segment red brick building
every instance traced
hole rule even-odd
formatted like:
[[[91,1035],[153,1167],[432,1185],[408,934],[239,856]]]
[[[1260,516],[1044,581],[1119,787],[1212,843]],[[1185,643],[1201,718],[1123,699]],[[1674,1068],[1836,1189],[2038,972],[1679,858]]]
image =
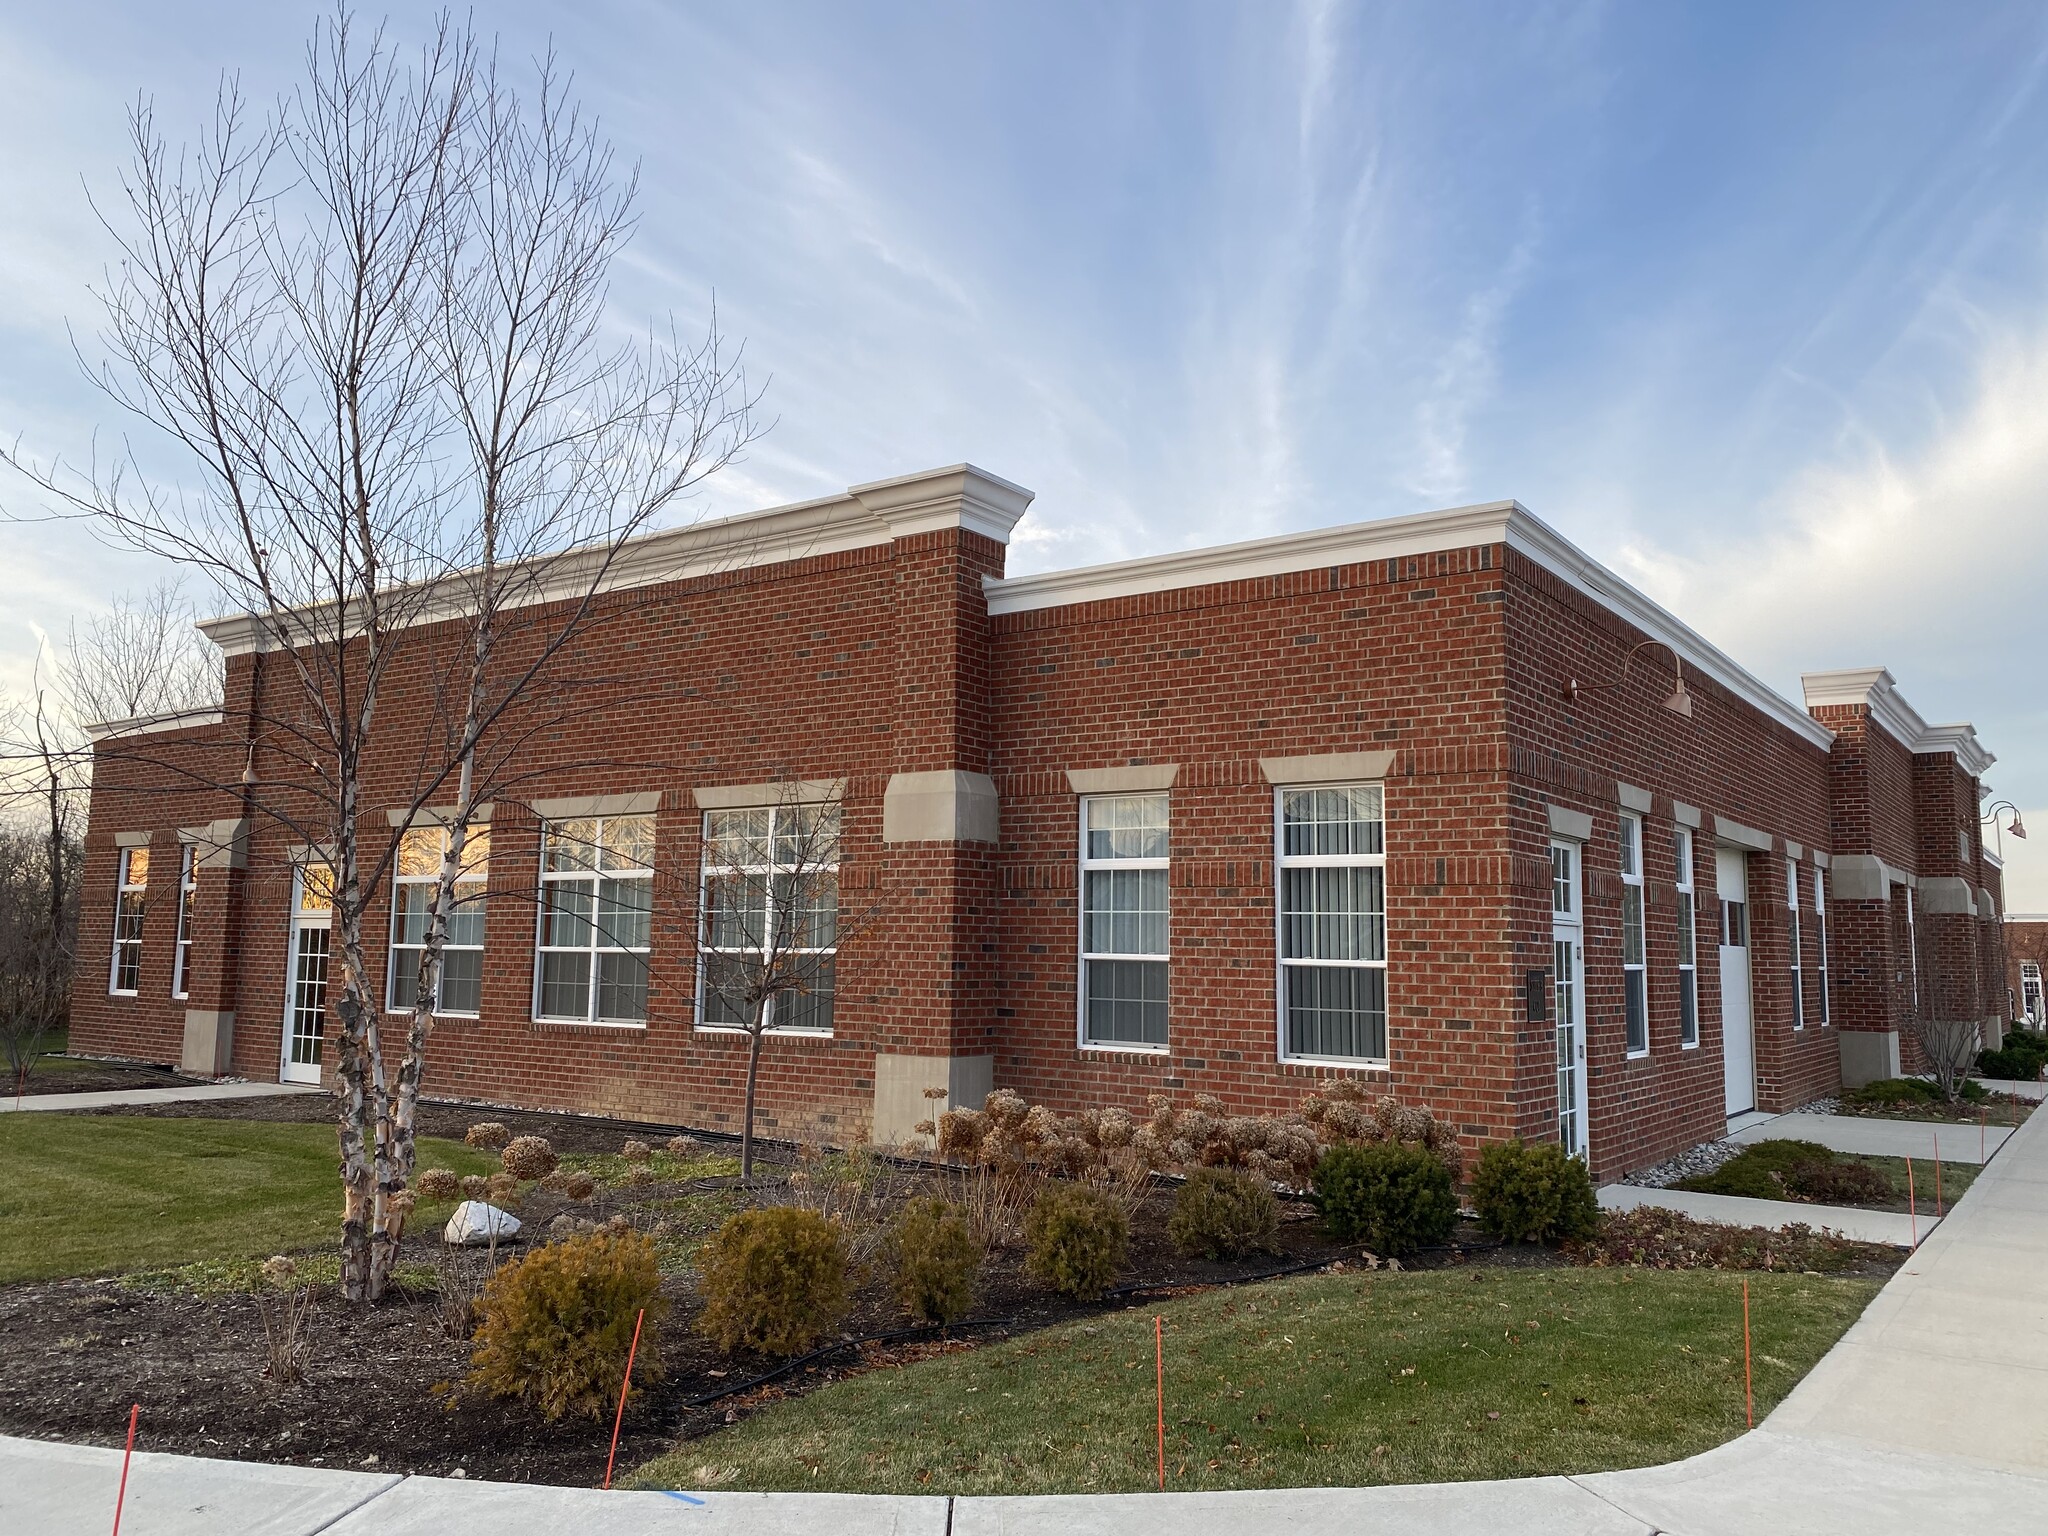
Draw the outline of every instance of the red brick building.
[[[1881,670],[1814,675],[1797,707],[1512,502],[1461,508],[1049,574],[1004,578],[1005,545],[1031,494],[963,465],[641,540],[628,552],[582,661],[644,685],[593,699],[583,727],[534,739],[519,800],[492,804],[484,913],[457,935],[426,1075],[429,1093],[731,1126],[746,1046],[699,998],[694,878],[708,830],[822,804],[840,816],[840,885],[875,914],[836,956],[834,984],[791,1011],[764,1056],[764,1111],[783,1132],[896,1139],[931,1112],[928,1087],[961,1104],[1003,1085],[1063,1109],[1209,1091],[1245,1111],[1287,1108],[1321,1075],[1346,1072],[1452,1116],[1468,1139],[1562,1137],[1611,1177],[1721,1132],[1731,1112],[1782,1107],[1912,1064],[1911,1020],[1936,1013],[1999,1031],[2005,1000],[1998,878],[1976,832],[1985,753],[1968,726],[1927,726]],[[283,831],[243,814],[236,774],[286,772],[246,727],[266,686],[251,624],[231,617],[204,626],[228,656],[222,711],[106,728],[93,792],[73,1048],[256,1078],[318,1075],[322,938]],[[613,943],[553,933],[536,912],[543,887],[645,914]],[[385,763],[365,787],[377,836],[411,792],[405,762]],[[408,897],[397,880],[371,922],[403,955]],[[604,847],[601,872],[555,854],[565,837]]]

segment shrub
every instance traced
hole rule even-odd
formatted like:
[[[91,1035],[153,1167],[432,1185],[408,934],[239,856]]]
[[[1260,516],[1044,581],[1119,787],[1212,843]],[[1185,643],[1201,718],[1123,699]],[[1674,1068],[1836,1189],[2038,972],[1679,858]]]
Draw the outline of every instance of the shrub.
[[[2019,1044],[2025,1037],[2015,1035],[2001,1049],[1981,1051],[1977,1058],[1975,1070],[1979,1076],[1993,1079],[2030,1082],[2039,1080],[2047,1057],[2030,1044]]]
[[[1116,1202],[1100,1190],[1081,1184],[1053,1183],[1038,1196],[1026,1217],[1027,1269],[1053,1289],[1077,1299],[1091,1300],[1105,1293],[1123,1265],[1128,1242],[1128,1219]]]
[[[549,1142],[544,1138],[533,1136],[522,1136],[511,1141],[501,1152],[501,1162],[505,1171],[518,1179],[530,1181],[543,1179],[555,1170],[558,1160]]]
[[[1882,1108],[1941,1104],[1946,1102],[1940,1088],[1931,1081],[1917,1078],[1875,1080],[1843,1093],[1841,1102],[1852,1108]],[[1991,1096],[1980,1084],[1965,1078],[1958,1086],[1959,1097],[1968,1103],[1985,1102]]]
[[[465,1144],[472,1148],[482,1150],[496,1150],[504,1148],[512,1138],[509,1129],[500,1122],[480,1122],[470,1125],[465,1136]]]
[[[1866,1205],[1882,1203],[1894,1197],[1892,1183],[1878,1168],[1857,1159],[1836,1157],[1825,1160],[1807,1160],[1794,1163],[1785,1176],[1786,1187],[1799,1198],[1824,1204],[1847,1205]]]
[[[505,1205],[516,1201],[519,1191],[519,1180],[510,1173],[500,1172],[488,1176],[485,1182],[488,1200],[498,1204]]]
[[[440,1168],[429,1168],[418,1174],[414,1182],[414,1189],[422,1198],[439,1201],[455,1199],[462,1191],[461,1181],[451,1170]]]
[[[801,1353],[841,1322],[850,1308],[845,1241],[839,1227],[816,1213],[790,1206],[740,1212],[730,1217],[699,1251],[703,1305],[696,1328],[728,1351],[743,1345],[785,1357]]]
[[[550,1422],[572,1412],[600,1419],[617,1404],[638,1312],[648,1313],[634,1376],[643,1383],[659,1379],[659,1353],[651,1339],[665,1308],[653,1243],[639,1234],[602,1231],[543,1246],[491,1276],[477,1304],[478,1324],[468,1379],[470,1388],[493,1396],[516,1398],[538,1408]]]
[[[1759,1198],[1856,1205],[1883,1203],[1895,1195],[1890,1180],[1876,1167],[1853,1158],[1843,1158],[1825,1146],[1801,1140],[1775,1139],[1754,1143],[1729,1162],[1710,1173],[1680,1181],[1678,1188]]]
[[[1327,1228],[1337,1239],[1361,1241],[1376,1254],[1396,1256],[1447,1240],[1459,1210],[1451,1175],[1443,1161],[1420,1145],[1393,1143],[1334,1146],[1318,1163],[1314,1177],[1315,1194]]]
[[[1551,1141],[1530,1146],[1516,1140],[1487,1146],[1481,1153],[1471,1186],[1472,1203],[1482,1229],[1504,1242],[1551,1242],[1592,1237],[1599,1220],[1599,1208],[1590,1174],[1583,1159],[1566,1155],[1561,1145]]]
[[[488,1180],[482,1175],[465,1175],[459,1181],[459,1190],[466,1199],[475,1200],[485,1199],[489,1193]]]
[[[695,1137],[687,1135],[678,1135],[669,1139],[665,1149],[676,1156],[692,1156],[700,1150],[700,1144]]]
[[[650,1160],[653,1154],[650,1144],[641,1140],[629,1139],[624,1142],[621,1154],[628,1162],[644,1164]]]
[[[943,1199],[928,1197],[910,1200],[892,1228],[888,1245],[896,1295],[908,1315],[923,1322],[953,1323],[966,1315],[971,1305],[973,1285],[984,1253],[961,1209]]]
[[[562,1183],[562,1192],[566,1198],[577,1202],[589,1200],[596,1192],[596,1181],[589,1172],[578,1171],[567,1174]]]
[[[1218,1259],[1235,1259],[1252,1253],[1272,1251],[1280,1214],[1279,1203],[1267,1181],[1242,1171],[1201,1167],[1191,1172],[1175,1198],[1167,1225],[1167,1234],[1179,1253]]]

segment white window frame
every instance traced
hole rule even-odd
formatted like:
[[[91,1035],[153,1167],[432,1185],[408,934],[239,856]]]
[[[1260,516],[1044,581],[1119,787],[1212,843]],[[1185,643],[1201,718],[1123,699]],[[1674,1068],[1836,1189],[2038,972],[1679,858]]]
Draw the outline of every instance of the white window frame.
[[[2037,1028],[2042,1022],[2044,1007],[2048,1007],[2048,988],[2044,988],[2042,967],[2038,961],[2022,960],[2019,969],[2021,985],[2020,996],[2022,1012]]]
[[[1625,1053],[1628,1059],[1643,1059],[1650,1055],[1650,1026],[1647,975],[1647,908],[1644,875],[1644,824],[1642,816],[1624,812],[1619,819],[1619,843],[1622,892],[1622,919],[1621,936],[1624,1009]],[[1629,960],[1631,903],[1634,908],[1635,960]],[[1627,1036],[1633,1025],[1631,1009],[1640,1023],[1640,1043]]]
[[[1584,951],[1583,871],[1584,843],[1555,837],[1550,844],[1552,907],[1552,987],[1553,1067],[1556,1072],[1556,1122],[1559,1141],[1569,1155],[1585,1158],[1590,1166],[1590,1098]],[[1564,1088],[1567,1071],[1576,1085],[1576,1110],[1567,1129]],[[1569,1054],[1570,1061],[1560,1066],[1557,1033],[1569,1025],[1573,1033],[1562,1054]],[[1560,966],[1558,950],[1565,945],[1570,945],[1569,963]]]
[[[716,949],[711,945],[711,882],[713,875],[714,821],[725,814],[769,813],[767,837],[759,844],[768,855],[763,862],[744,865],[718,864],[717,870],[772,881],[776,875],[796,873],[801,867],[813,875],[833,875],[835,893],[833,944],[814,947],[792,946],[786,952],[793,955],[809,954],[828,957],[833,966],[833,989],[827,1006],[833,1020],[822,1026],[780,1024],[775,1016],[782,996],[768,997],[764,1033],[815,1039],[831,1039],[836,1026],[838,922],[839,915],[837,887],[844,816],[839,804],[789,803],[706,811],[700,823],[700,875],[698,911],[700,961],[696,969],[694,1028],[712,1033],[746,1033],[745,1024],[710,1020],[706,1015],[714,993],[705,980],[712,956],[721,953],[746,953],[760,950]],[[777,859],[775,851],[779,845],[778,827],[783,817],[829,814],[839,819],[831,834],[832,860],[813,859],[802,865]]]
[[[1680,1049],[1685,1050],[1697,1049],[1700,1044],[1697,963],[1697,895],[1694,859],[1694,835],[1689,828],[1677,828],[1675,842],[1677,869],[1678,963],[1680,1026]]]
[[[1817,863],[1813,872],[1813,909],[1816,920],[1818,994],[1820,1006],[1819,1025],[1823,1028],[1829,1028],[1832,1022],[1829,989],[1828,937],[1825,886],[1825,872]]]
[[[648,991],[651,997],[652,865],[625,865],[604,869],[552,871],[548,868],[551,838],[563,835],[557,829],[586,824],[592,828],[589,845],[596,851],[605,848],[605,832],[612,823],[630,820],[647,821],[650,846],[657,832],[653,813],[556,818],[542,822],[538,905],[531,1004],[533,1022],[599,1028],[646,1029],[646,1008],[638,1020],[600,1017],[597,1004],[600,988],[600,958],[607,954],[636,954],[649,966]],[[601,944],[596,909],[604,878],[646,883],[649,915],[649,943],[642,945]],[[580,1016],[553,1015],[542,1012],[545,955],[553,953],[589,955],[585,1012]],[[592,906],[586,922],[591,941],[583,945],[546,945],[550,889],[573,883],[588,884]],[[593,863],[602,863],[602,855],[594,853]]]
[[[401,942],[402,889],[424,887],[431,890],[438,884],[440,862],[445,856],[450,830],[446,825],[430,824],[412,826],[400,838],[438,835],[433,870],[423,874],[405,875],[403,853],[394,857],[386,984],[386,1013],[409,1016],[413,1008],[394,1001],[402,963],[416,975],[423,943]],[[465,834],[464,863],[455,888],[455,906],[475,908],[481,928],[483,901],[488,883],[489,826],[478,823]],[[481,956],[486,945],[481,935],[475,944],[454,942],[455,922],[462,912],[450,913],[449,937],[444,942],[440,984],[446,984],[446,956],[451,953],[475,953]],[[477,1010],[447,1009],[437,994],[433,1011],[434,1017],[471,1019],[481,1017],[481,976]],[[482,859],[475,858],[481,842]]]
[[[185,1000],[189,995],[193,905],[196,897],[197,846],[187,843],[181,846],[177,918],[174,951],[174,966],[171,996],[174,1000]]]
[[[1389,946],[1390,919],[1386,875],[1386,809],[1384,784],[1378,781],[1276,786],[1272,803],[1274,864],[1276,1050],[1279,1061],[1377,1071],[1390,1071],[1392,1004]],[[1291,960],[1286,956],[1285,870],[1314,867],[1380,868],[1380,960],[1330,960],[1302,957]],[[1287,970],[1323,968],[1377,969],[1382,975],[1383,1053],[1375,1058],[1295,1053],[1289,1047]],[[1291,855],[1286,852],[1285,804],[1288,794],[1370,789],[1379,799],[1380,850],[1375,854]]]
[[[1792,1000],[1792,1027],[1795,1032],[1803,1031],[1806,1023],[1804,984],[1803,938],[1801,920],[1798,861],[1788,858],[1786,862],[1786,901],[1788,916],[1788,966]]]
[[[117,884],[108,989],[111,996],[139,996],[142,965],[142,945],[147,903],[148,876],[151,849],[146,845],[118,848]],[[125,950],[130,953],[133,985],[121,986]],[[142,862],[142,878],[134,880],[134,862],[139,855]]]
[[[1165,791],[1148,791],[1132,793],[1081,796],[1078,809],[1079,872],[1077,910],[1077,938],[1076,1039],[1080,1050],[1158,1055],[1171,1054],[1171,799]],[[1097,951],[1088,948],[1091,874],[1098,871],[1161,872],[1166,875],[1166,937],[1160,953]],[[1096,962],[1157,964],[1165,970],[1167,990],[1167,1039],[1156,1042],[1091,1039],[1090,1031],[1090,967]],[[1092,806],[1117,801],[1156,801],[1163,810],[1167,836],[1167,853],[1145,857],[1091,856],[1089,849],[1089,814]]]

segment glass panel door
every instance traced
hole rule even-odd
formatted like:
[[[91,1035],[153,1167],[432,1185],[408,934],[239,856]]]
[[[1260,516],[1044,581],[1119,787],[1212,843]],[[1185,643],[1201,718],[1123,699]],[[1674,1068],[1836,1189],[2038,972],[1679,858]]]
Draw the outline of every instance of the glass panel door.
[[[332,923],[332,875],[325,865],[313,865],[300,872],[295,881],[288,964],[286,1009],[281,1081],[315,1083],[320,1080]]]
[[[1556,1034],[1557,1097],[1559,1142],[1568,1155],[1586,1156],[1588,1133],[1583,1015],[1583,921],[1580,892],[1580,848],[1576,843],[1552,843],[1553,890],[1553,1012]]]

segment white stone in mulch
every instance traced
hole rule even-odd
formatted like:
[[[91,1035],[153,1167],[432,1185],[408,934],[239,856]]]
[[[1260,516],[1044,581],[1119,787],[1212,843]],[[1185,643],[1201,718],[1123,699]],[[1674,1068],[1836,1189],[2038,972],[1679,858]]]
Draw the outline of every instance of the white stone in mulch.
[[[1730,1140],[1716,1140],[1699,1144],[1655,1166],[1629,1173],[1621,1182],[1632,1186],[1654,1188],[1667,1188],[1683,1179],[1711,1173],[1738,1155],[1744,1149]]]
[[[483,1245],[495,1238],[501,1242],[515,1235],[521,1230],[521,1222],[508,1212],[482,1201],[466,1201],[457,1207],[444,1230],[444,1242],[453,1245]]]

